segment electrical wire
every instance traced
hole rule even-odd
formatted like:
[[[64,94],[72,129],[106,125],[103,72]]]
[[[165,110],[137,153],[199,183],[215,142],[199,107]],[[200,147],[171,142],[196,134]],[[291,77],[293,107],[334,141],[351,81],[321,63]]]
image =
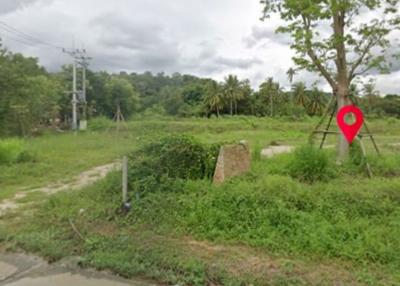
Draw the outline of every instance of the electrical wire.
[[[17,37],[22,41],[26,42],[37,45],[44,45],[58,50],[62,50],[63,48],[52,44],[40,39],[36,37],[34,37],[15,28],[2,21],[0,21],[0,29],[9,33]],[[14,38],[13,40],[17,41],[19,41]],[[13,39],[11,37],[7,36],[11,39]]]

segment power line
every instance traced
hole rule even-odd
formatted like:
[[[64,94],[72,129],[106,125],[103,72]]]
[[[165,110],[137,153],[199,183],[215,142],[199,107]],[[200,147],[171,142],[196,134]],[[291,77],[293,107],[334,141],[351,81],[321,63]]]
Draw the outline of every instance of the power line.
[[[40,45],[49,47],[54,48],[65,53],[69,55],[73,58],[73,82],[72,86],[73,88],[72,92],[67,92],[72,94],[72,127],[74,130],[78,130],[78,128],[86,129],[86,71],[89,65],[89,62],[92,58],[86,55],[86,49],[79,50],[79,49],[68,50],[62,47],[57,46],[53,44],[30,35],[15,28],[0,20],[0,29],[7,33],[6,38],[29,46],[36,45]],[[81,66],[82,72],[82,91],[77,91],[77,65]],[[80,117],[80,122],[78,127],[78,104],[82,104],[82,113]],[[0,39],[0,48],[1,46],[1,37]],[[12,36],[7,35],[11,34]]]
[[[35,37],[23,32],[12,26],[2,21],[0,21],[0,29],[2,29],[7,32],[12,34],[17,37],[22,39],[22,40],[31,42],[35,44],[38,44],[47,46],[60,50],[63,48],[40,39],[37,37]]]
[[[5,35],[4,34],[3,39],[8,39],[15,42],[21,43],[28,46],[32,46],[32,43],[30,43],[19,38],[15,38],[11,36],[7,35]]]

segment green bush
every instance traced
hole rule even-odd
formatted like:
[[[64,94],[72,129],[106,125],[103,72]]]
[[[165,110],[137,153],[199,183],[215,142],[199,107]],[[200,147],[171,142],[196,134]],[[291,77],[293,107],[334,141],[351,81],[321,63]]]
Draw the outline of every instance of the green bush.
[[[171,191],[179,190],[181,185],[182,180],[188,179],[193,180],[209,178],[213,175],[216,163],[219,147],[216,145],[207,146],[198,142],[191,137],[183,135],[171,135],[156,140],[130,155],[130,184],[134,189],[144,191],[152,191],[156,190]]]
[[[381,156],[375,155],[373,156],[369,156],[368,158],[368,162],[369,162],[374,176],[391,177],[398,177],[400,174],[400,156],[395,155],[389,156]]]
[[[33,153],[26,149],[25,142],[20,139],[13,138],[11,139],[6,139],[0,140],[0,165],[4,165],[32,161],[36,158]]]
[[[344,174],[352,175],[356,175],[361,174],[367,175],[367,162],[370,166],[372,171],[373,176],[388,177],[396,177],[400,175],[400,157],[395,154],[387,155],[389,154],[382,155],[372,154],[368,154],[368,156],[364,157],[360,144],[357,142],[351,144],[350,148],[349,157],[348,159],[342,167],[341,170]]]
[[[113,127],[114,123],[112,120],[104,116],[100,116],[92,119],[89,121],[88,126],[89,130],[96,131],[105,131]]]
[[[290,162],[288,167],[290,175],[294,178],[298,179],[303,182],[309,183],[313,183],[317,181],[325,181],[330,178],[334,177],[334,168],[330,163],[329,158],[325,151],[318,149],[312,145],[305,145],[300,147],[295,151],[293,159]]]

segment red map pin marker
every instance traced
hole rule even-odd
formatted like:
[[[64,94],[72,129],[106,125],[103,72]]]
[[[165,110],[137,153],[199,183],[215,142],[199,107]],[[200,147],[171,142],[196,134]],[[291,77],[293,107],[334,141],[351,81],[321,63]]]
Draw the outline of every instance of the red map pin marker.
[[[362,112],[357,106],[353,105],[347,105],[340,109],[337,114],[337,123],[348,142],[350,145],[354,139],[356,137],[362,126],[364,121],[364,117]],[[352,124],[350,125],[345,122],[345,116],[350,113],[354,114],[356,121]]]

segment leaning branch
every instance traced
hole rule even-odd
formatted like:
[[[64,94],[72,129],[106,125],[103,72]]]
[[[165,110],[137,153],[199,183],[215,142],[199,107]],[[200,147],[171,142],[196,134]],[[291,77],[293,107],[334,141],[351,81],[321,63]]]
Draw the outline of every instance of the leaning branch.
[[[365,71],[360,73],[356,73],[356,71],[363,62],[365,58],[368,54],[371,49],[379,42],[379,39],[376,39],[375,42],[372,38],[365,46],[360,56],[354,63],[351,68],[349,75],[350,80],[353,80],[356,76],[365,72]]]
[[[312,61],[316,66],[325,79],[326,79],[333,89],[336,89],[336,84],[335,82],[329,73],[326,67],[322,64],[312,47],[313,46],[311,40],[306,38],[305,43],[308,56],[310,57]],[[308,32],[310,32],[310,27],[311,23],[310,22],[306,17],[307,16],[303,15],[302,16],[304,27],[304,29]]]

